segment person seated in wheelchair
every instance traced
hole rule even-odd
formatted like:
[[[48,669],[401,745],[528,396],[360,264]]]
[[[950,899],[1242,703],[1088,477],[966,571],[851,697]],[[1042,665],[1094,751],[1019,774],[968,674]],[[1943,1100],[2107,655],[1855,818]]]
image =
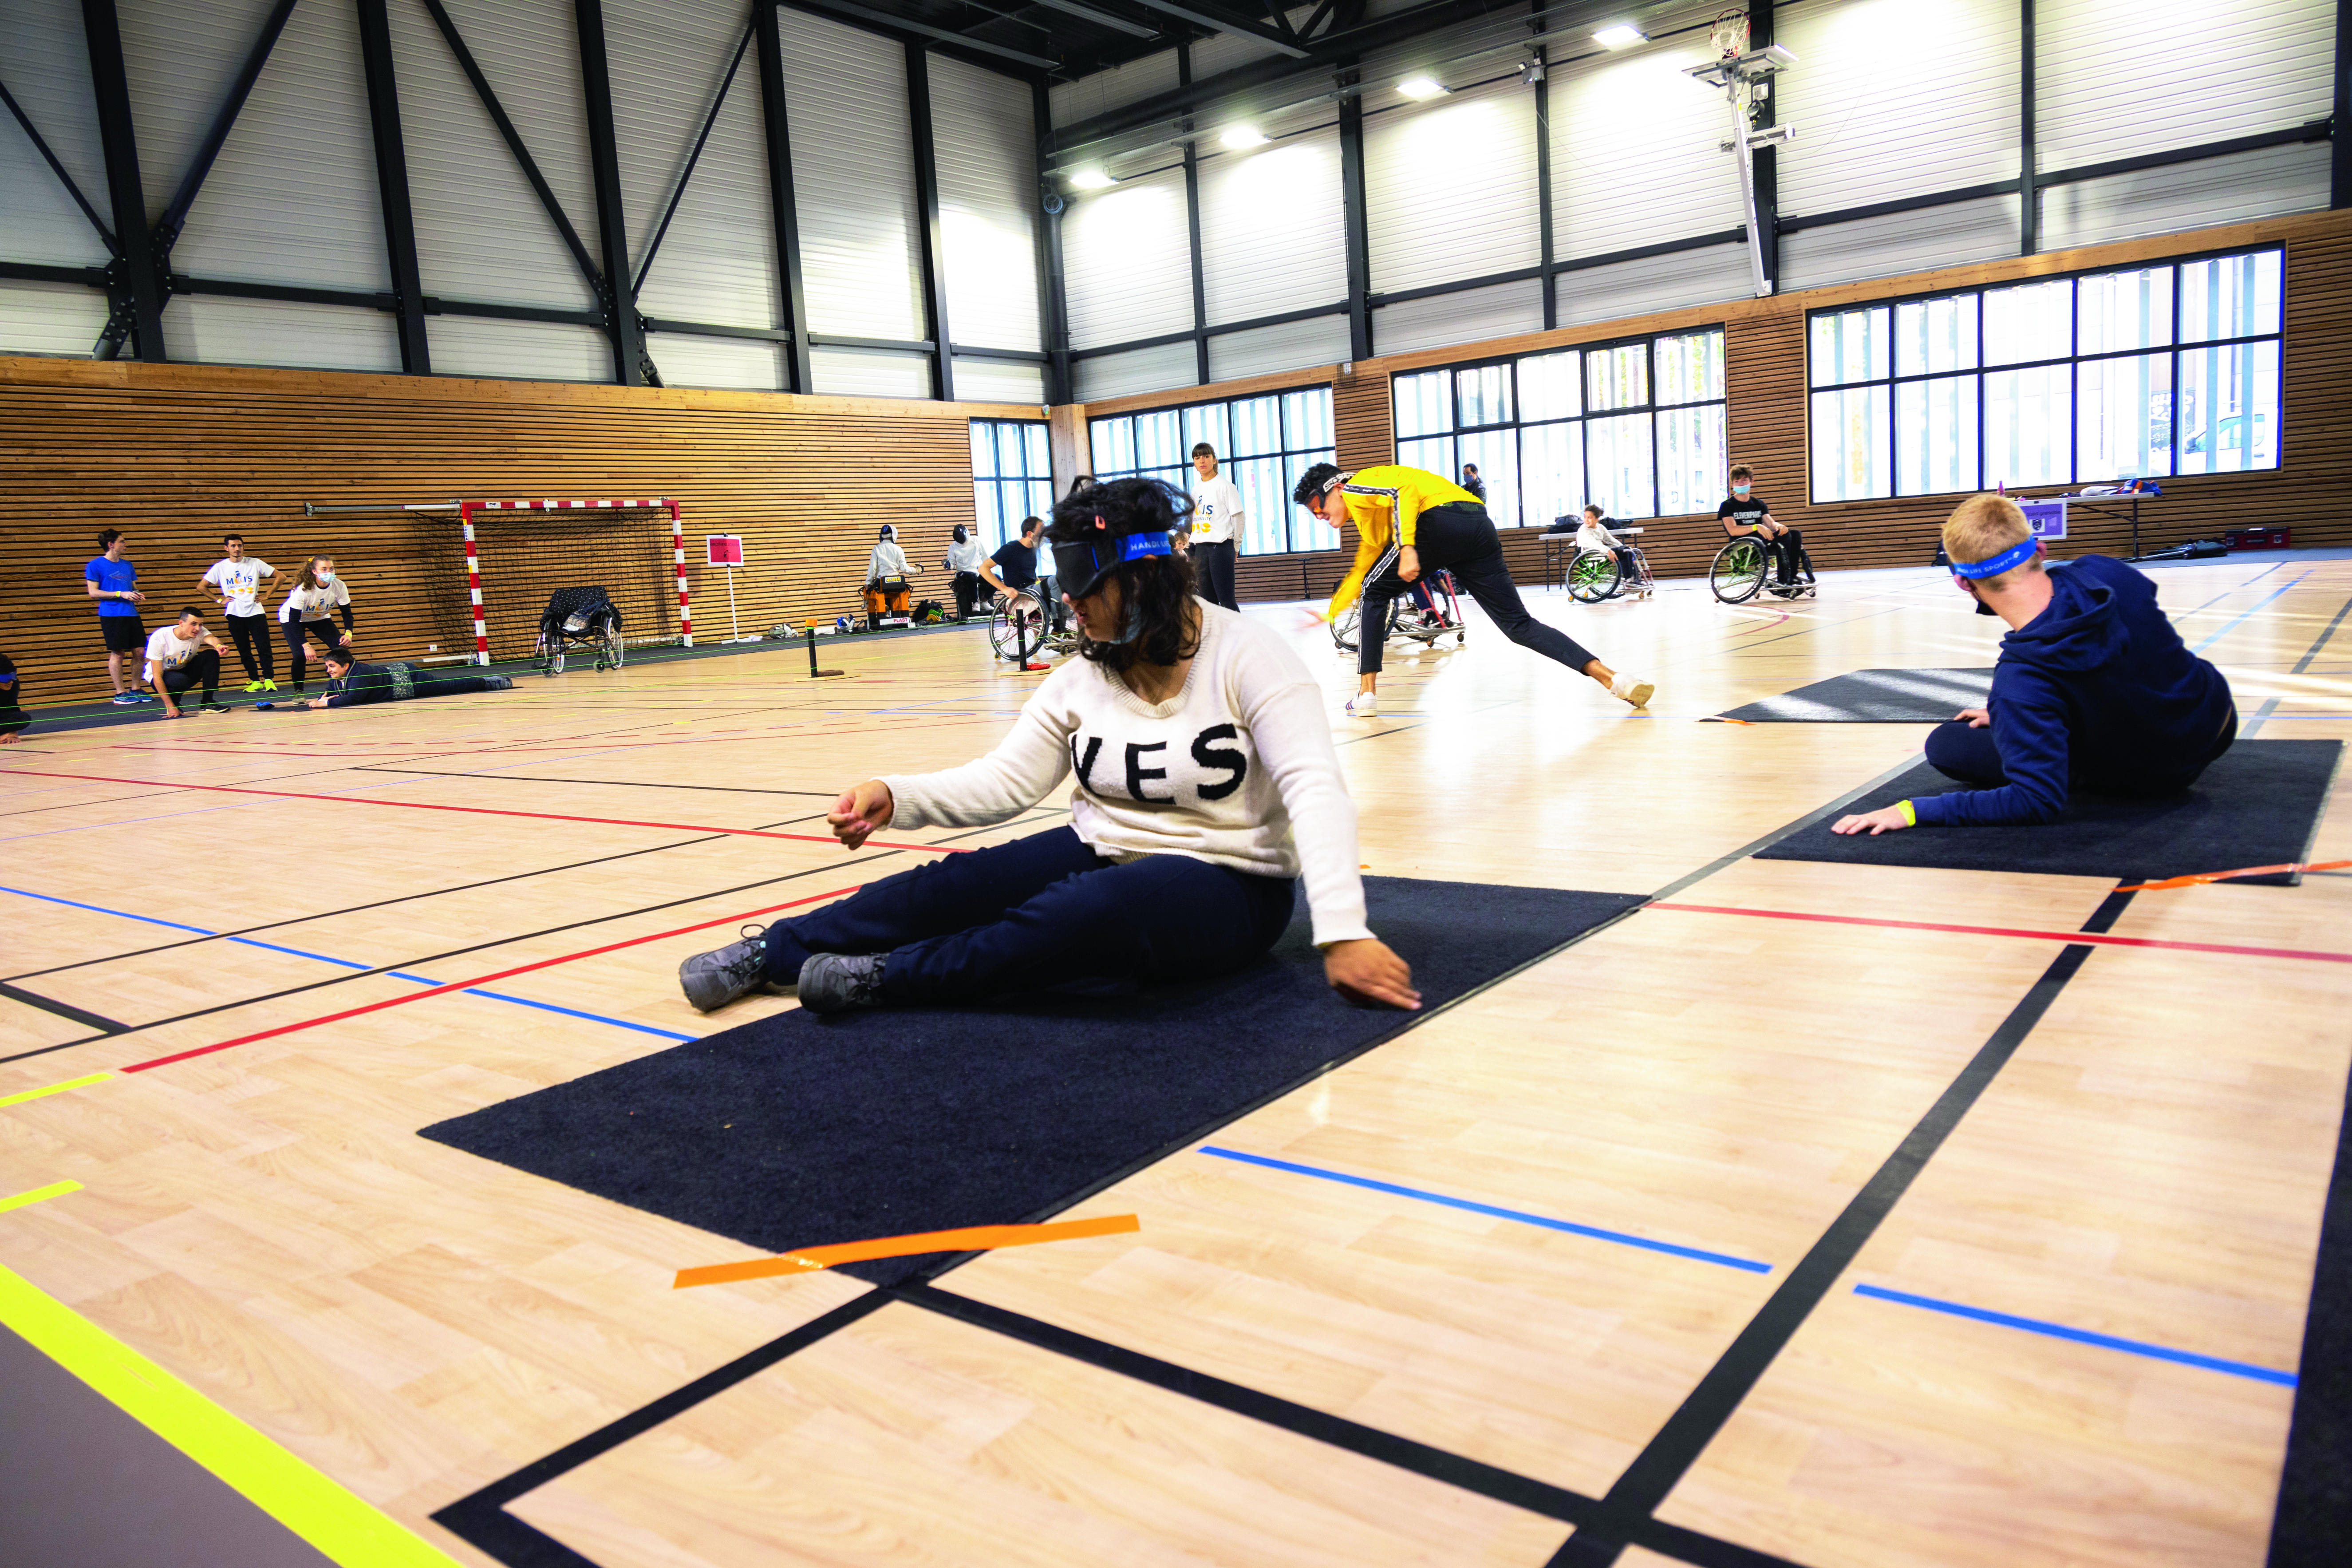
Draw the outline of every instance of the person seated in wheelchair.
[[[1409,595],[1419,619],[1418,628],[1400,626],[1398,629],[1454,630],[1458,624],[1454,612],[1454,588],[1451,575],[1442,568],[1423,574],[1409,584]]]
[[[878,540],[870,555],[864,593],[869,629],[879,629],[887,616],[905,624],[908,616],[910,592],[907,578],[915,571],[897,542],[895,525],[884,524],[880,529]]]
[[[1623,584],[1632,584],[1646,582],[1647,574],[1644,559],[1638,550],[1623,542],[1607,527],[1607,520],[1598,503],[1588,503],[1583,509],[1583,521],[1576,534],[1576,543],[1580,550],[1598,552],[1608,551],[1616,558]]]
[[[1718,519],[1727,537],[1757,536],[1777,565],[1777,578],[1773,591],[1783,596],[1795,596],[1811,590],[1815,582],[1811,560],[1804,548],[1801,533],[1774,520],[1767,503],[1754,493],[1752,468],[1741,463],[1729,469],[1730,493],[1718,508]]]

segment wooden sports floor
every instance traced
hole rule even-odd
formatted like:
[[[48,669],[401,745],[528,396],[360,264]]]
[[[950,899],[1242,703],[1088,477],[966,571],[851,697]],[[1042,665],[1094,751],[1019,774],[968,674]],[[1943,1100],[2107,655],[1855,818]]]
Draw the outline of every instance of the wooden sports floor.
[[[1686,582],[1646,604],[1530,603],[1660,693],[1638,714],[1474,623],[1466,649],[1392,660],[1377,721],[1339,716],[1353,672],[1294,605],[1249,611],[1292,634],[1327,689],[1373,874],[1653,894],[1659,899],[1201,1140],[1276,1165],[1182,1150],[1080,1203],[1070,1215],[1137,1214],[1139,1232],[986,1254],[898,1297],[831,1272],[673,1291],[675,1269],[752,1257],[743,1246],[456,1152],[417,1129],[793,1005],[764,996],[704,1020],[674,984],[680,957],[919,859],[920,847],[845,855],[821,820],[843,784],[961,762],[993,742],[1034,680],[993,665],[978,631],[827,643],[846,679],[812,682],[799,647],[521,679],[511,692],[299,718],[251,713],[47,734],[1,754],[0,1197],[70,1181],[80,1188],[0,1214],[5,1266],[462,1563],[655,1565],[1763,1563],[1846,1566],[2259,1564],[2265,1550],[2352,1042],[2352,876],[2111,896],[2109,880],[1755,860],[1750,850],[1916,756],[1919,725],[1700,723],[1728,707],[1857,668],[1990,665],[1998,627],[1927,569],[1825,574],[1819,602],[1726,608]],[[2352,560],[2260,554],[2155,572],[2183,635],[2229,672],[2248,733],[2352,739]],[[2340,774],[2313,858],[2352,858],[2352,773]],[[1063,820],[1058,796],[1017,823],[956,839],[980,845]],[[1931,1124],[1948,1132],[1906,1189],[1906,1141]],[[494,1556],[431,1520],[462,1502]]]

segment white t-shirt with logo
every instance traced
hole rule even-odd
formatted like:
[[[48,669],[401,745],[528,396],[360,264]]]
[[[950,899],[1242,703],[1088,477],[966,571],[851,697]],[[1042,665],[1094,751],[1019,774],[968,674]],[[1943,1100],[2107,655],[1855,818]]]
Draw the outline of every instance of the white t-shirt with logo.
[[[193,639],[184,640],[177,636],[176,626],[160,628],[149,637],[144,652],[145,662],[159,675],[180,668],[208,645],[201,635]]]
[[[339,575],[330,583],[318,588],[296,587],[289,591],[278,614],[280,622],[302,621],[309,622],[327,619],[334,607],[352,604],[350,593],[342,578]]]
[[[1231,542],[1243,516],[1242,500],[1235,486],[1221,473],[1217,477],[1203,480],[1196,479],[1192,491],[1195,505],[1192,526],[1191,541],[1195,543]]]
[[[264,611],[257,598],[262,580],[275,576],[275,568],[250,555],[236,561],[226,559],[217,562],[205,574],[202,582],[218,588],[226,598],[226,613],[232,616],[249,617],[263,616]]]

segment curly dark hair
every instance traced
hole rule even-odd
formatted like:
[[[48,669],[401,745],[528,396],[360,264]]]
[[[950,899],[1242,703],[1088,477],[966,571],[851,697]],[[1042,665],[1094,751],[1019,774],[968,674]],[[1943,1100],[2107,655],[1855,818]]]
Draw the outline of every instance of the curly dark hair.
[[[1186,556],[1145,556],[1113,566],[1108,575],[1117,580],[1127,623],[1139,627],[1136,636],[1117,642],[1087,637],[1080,647],[1081,656],[1120,674],[1138,664],[1172,665],[1197,653],[1200,639],[1190,612],[1196,589],[1194,568]],[[1097,538],[1169,532],[1187,524],[1193,505],[1189,496],[1160,480],[1139,477],[1103,481],[1058,503],[1045,535],[1049,542],[1076,543]]]
[[[1341,471],[1335,464],[1318,463],[1307,468],[1301,476],[1294,489],[1292,499],[1296,504],[1312,509],[1330,480],[1339,476]]]

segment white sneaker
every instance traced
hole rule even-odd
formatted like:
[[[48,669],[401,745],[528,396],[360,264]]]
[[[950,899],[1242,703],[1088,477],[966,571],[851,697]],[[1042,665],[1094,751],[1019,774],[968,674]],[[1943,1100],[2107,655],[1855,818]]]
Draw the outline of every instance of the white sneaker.
[[[1378,705],[1376,693],[1359,692],[1346,704],[1344,711],[1352,718],[1368,718],[1377,716]]]
[[[1611,693],[1637,709],[1645,707],[1654,692],[1654,685],[1648,681],[1639,679],[1630,673],[1621,672],[1616,675],[1610,687]]]

